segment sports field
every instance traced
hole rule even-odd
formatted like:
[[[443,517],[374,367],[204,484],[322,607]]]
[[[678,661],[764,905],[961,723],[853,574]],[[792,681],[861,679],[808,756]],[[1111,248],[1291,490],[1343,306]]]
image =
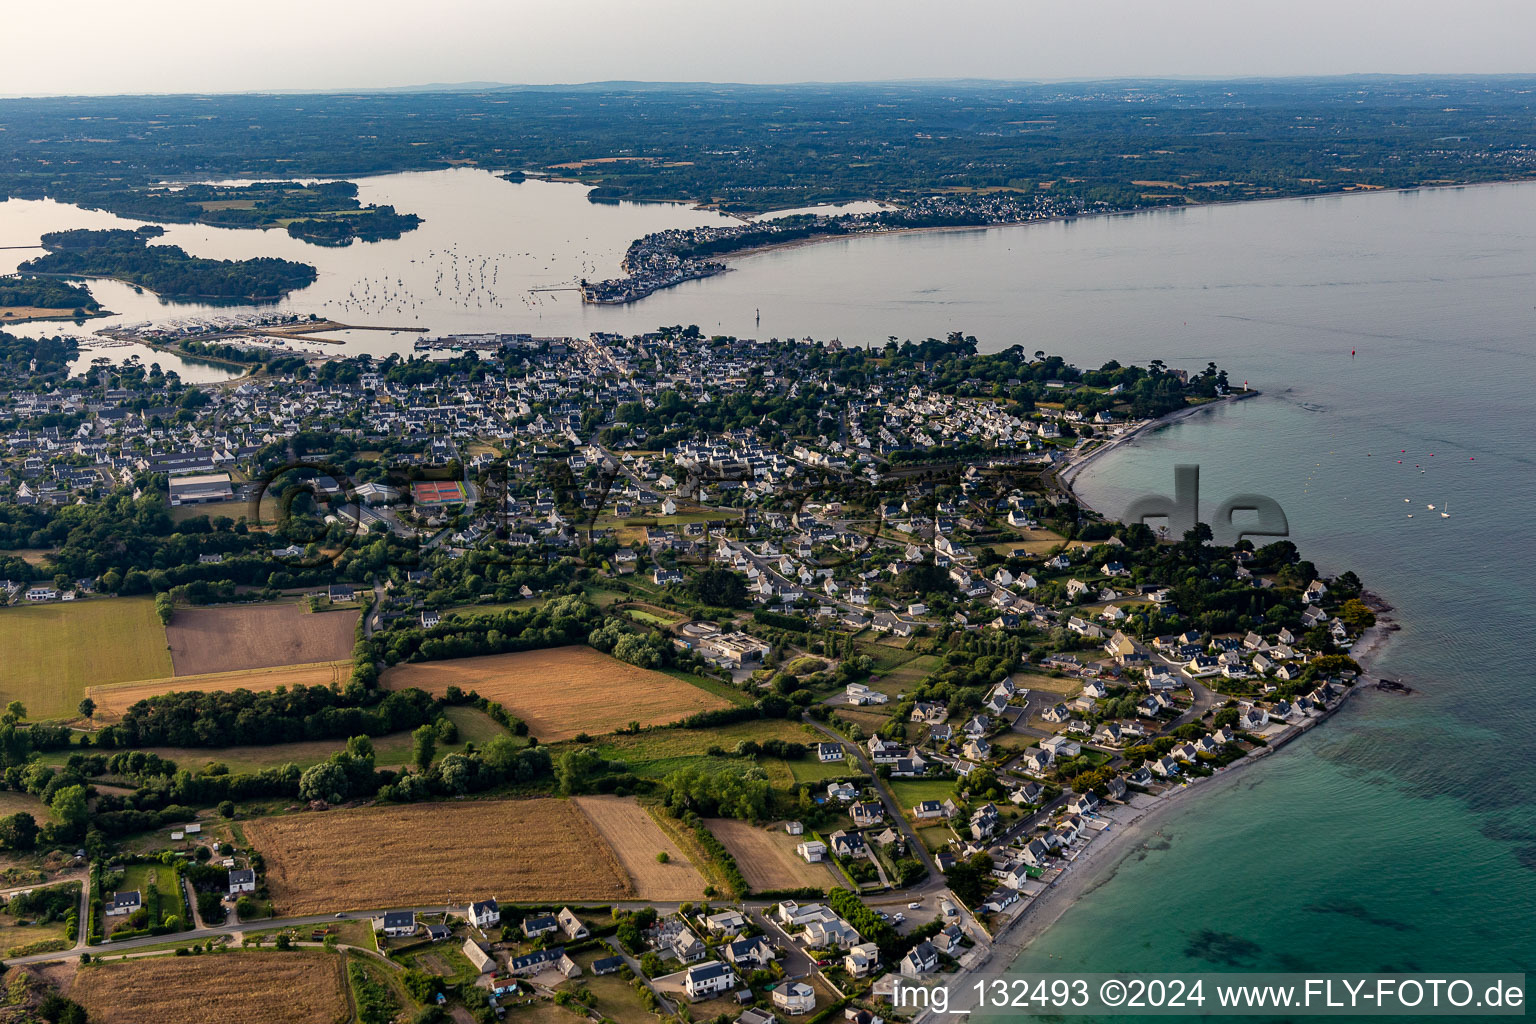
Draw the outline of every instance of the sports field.
[[[460,481],[422,481],[411,484],[413,501],[416,505],[425,507],[442,506],[466,502],[466,497],[463,485]]]
[[[165,677],[173,672],[164,630],[148,597],[122,597],[0,608],[0,651],[4,652],[5,666],[0,675],[0,704],[20,699],[33,719],[72,719],[88,685]]]

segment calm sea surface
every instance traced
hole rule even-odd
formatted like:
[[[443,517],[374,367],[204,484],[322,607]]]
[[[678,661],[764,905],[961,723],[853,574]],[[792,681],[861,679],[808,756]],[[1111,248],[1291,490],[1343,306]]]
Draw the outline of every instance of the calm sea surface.
[[[661,227],[725,222],[719,215],[678,207],[588,204],[579,186],[535,182],[513,185],[473,170],[364,179],[363,199],[422,214],[425,225],[397,241],[322,250],[274,233],[170,225],[166,238],[200,256],[277,255],[316,263],[321,279],[281,305],[354,323],[430,327],[434,333],[501,330],[551,334],[642,330],[676,322],[749,337],[815,336],[862,344],[967,331],[992,350],[1014,344],[1063,354],[1079,365],[1157,359],[1196,370],[1213,360],[1266,396],[1168,427],[1098,461],[1077,483],[1090,503],[1113,514],[1140,493],[1171,493],[1174,463],[1199,463],[1205,510],[1239,490],[1267,493],[1287,511],[1292,537],[1326,573],[1352,569],[1395,606],[1403,626],[1378,666],[1419,691],[1409,698],[1368,693],[1282,755],[1253,766],[1227,794],[1191,802],[1151,845],[1061,919],[1020,959],[1020,969],[1530,969],[1536,944],[1536,499],[1536,184],[1261,203],[994,229],[852,239],[744,257],[732,273],[658,294],[631,307],[583,307],[571,291],[530,292],[613,273],[630,239]],[[0,244],[26,244],[46,229],[130,223],[52,203],[0,203]],[[119,285],[94,283],[95,294],[126,323],[221,311],[168,305]],[[415,336],[355,332],[350,349],[406,352]]]

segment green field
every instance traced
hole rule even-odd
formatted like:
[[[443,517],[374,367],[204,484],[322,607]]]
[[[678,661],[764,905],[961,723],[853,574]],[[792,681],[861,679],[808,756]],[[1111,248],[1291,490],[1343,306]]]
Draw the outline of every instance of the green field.
[[[772,719],[751,721],[704,729],[662,729],[631,735],[614,735],[604,738],[597,750],[603,758],[625,760],[637,775],[658,779],[685,765],[706,759],[708,749],[715,745],[731,753],[740,741],[749,739],[761,742],[772,738],[809,744],[816,742],[816,735],[807,727],[796,721]],[[772,769],[789,763],[773,759],[765,759],[764,767],[770,769],[770,778],[780,773]],[[783,781],[788,781],[790,771],[781,768]]]
[[[0,951],[9,956],[18,956],[55,949],[66,949],[74,944],[75,937],[66,931],[66,921],[63,917],[46,924],[39,923],[34,919],[27,919],[25,924],[19,923],[19,918],[7,910],[0,912]],[[63,883],[72,889],[75,901],[78,902],[79,883]],[[50,889],[57,888],[52,886],[40,887]]]
[[[657,1017],[645,1008],[633,986],[619,973],[598,976],[592,973],[591,966],[595,960],[612,955],[612,950],[605,948],[576,955],[574,959],[583,971],[581,977],[562,984],[560,988],[577,991],[587,988],[596,999],[596,1009],[607,1019],[623,1024],[656,1024]],[[511,1018],[521,1023],[522,1017]]]
[[[954,780],[891,779],[889,783],[890,788],[902,809],[906,811],[921,801],[930,800],[942,801],[948,798],[957,799],[954,794]]]
[[[0,817],[8,816],[20,812],[30,813],[40,823],[53,820],[51,809],[39,798],[27,793],[6,790],[0,792]]]
[[[178,876],[174,869],[161,864],[150,864],[132,864],[123,868],[123,880],[117,887],[117,891],[139,891],[145,908],[149,911],[151,926],[162,922],[171,917],[177,918],[185,929],[191,923],[183,918],[184,904],[178,893],[179,887]],[[107,934],[124,925],[126,917],[105,918],[105,930]],[[156,901],[151,895],[152,889],[158,892],[158,915],[155,911]],[[110,903],[111,891],[105,891],[102,896]]]
[[[675,669],[660,669],[663,673],[688,683],[735,704],[750,704],[754,699],[751,693],[718,679]]]
[[[856,761],[851,758],[834,762],[822,762],[813,753],[805,758],[788,764],[795,782],[818,782],[830,779],[862,774]]]
[[[928,825],[916,830],[918,837],[931,852],[936,852],[946,847],[954,839],[954,834],[948,825]]]
[[[873,670],[875,674],[886,674],[922,656],[899,646],[879,641],[861,642],[858,646],[859,653],[869,656],[874,662]]]
[[[541,607],[549,598],[534,597],[510,602],[454,606],[443,610],[443,616],[453,615],[468,619],[495,616],[511,611],[524,611]]]
[[[173,670],[164,630],[149,597],[102,598],[66,603],[0,608],[0,648],[7,652],[6,672],[0,678],[0,703],[21,700],[33,720],[74,718],[86,686],[172,676]]]
[[[196,768],[211,762],[222,763],[235,773],[253,773],[291,763],[303,769],[326,760],[333,754],[345,748],[345,740],[330,739],[261,745],[226,747],[154,747],[145,749],[185,767]],[[458,743],[450,745],[437,744],[436,757],[463,751],[466,742],[474,742],[478,747],[494,736],[506,733],[504,729],[478,709],[463,707],[448,708],[445,715],[458,726],[460,733]],[[400,732],[373,738],[376,764],[381,768],[398,767],[410,763],[414,741],[410,732]],[[45,763],[63,764],[71,750],[50,751],[41,758]]]
[[[637,608],[629,608],[622,610],[627,617],[643,624],[667,627],[677,620],[677,617],[665,618]]]
[[[452,942],[445,942],[409,952],[394,955],[404,966],[411,967],[446,978],[457,984],[472,984],[479,973],[457,945]]]
[[[896,698],[921,682],[923,678],[940,667],[941,661],[937,655],[919,655],[892,669],[883,673],[875,673],[869,681],[871,687]]]

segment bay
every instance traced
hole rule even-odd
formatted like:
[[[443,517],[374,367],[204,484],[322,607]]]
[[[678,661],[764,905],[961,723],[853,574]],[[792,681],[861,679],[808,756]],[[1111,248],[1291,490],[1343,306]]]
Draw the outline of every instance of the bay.
[[[590,205],[579,185],[510,182],[465,170],[364,179],[362,198],[422,214],[427,223],[399,240],[320,251],[280,234],[172,225],[166,238],[200,256],[281,255],[316,263],[321,280],[279,306],[359,323],[425,323],[436,333],[497,330],[552,334],[645,330],[675,322],[743,336],[839,338],[850,345],[969,332],[989,351],[1015,344],[1062,354],[1081,366],[1158,359],[1196,371],[1213,360],[1264,397],[1193,417],[1127,445],[1091,465],[1076,485],[1089,503],[1113,515],[1140,493],[1170,493],[1175,463],[1200,464],[1205,510],[1239,490],[1269,494],[1286,510],[1292,538],[1326,573],[1353,569],[1392,604],[1403,627],[1377,665],[1419,691],[1409,698],[1368,693],[1282,754],[1249,768],[1228,792],[1193,800],[1163,824],[1161,840],[1133,856],[1022,955],[1020,969],[1341,968],[1525,969],[1536,946],[1536,675],[1527,652],[1536,622],[1536,480],[1531,449],[1536,399],[1536,185],[1500,185],[1195,208],[983,230],[915,232],[772,250],[732,260],[733,272],[666,291],[627,307],[583,307],[570,292],[531,292],[613,272],[629,239],[666,226],[725,222],[716,214],[677,206]],[[0,236],[10,244],[31,231],[115,223],[108,215],[14,201],[0,205]],[[107,282],[91,288],[127,322],[193,313]],[[407,351],[414,336],[357,332],[348,351]]]

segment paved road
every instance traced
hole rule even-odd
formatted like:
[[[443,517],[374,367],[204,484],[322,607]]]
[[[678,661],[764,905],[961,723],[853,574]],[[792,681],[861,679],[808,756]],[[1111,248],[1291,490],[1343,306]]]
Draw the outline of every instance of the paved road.
[[[796,980],[809,976],[814,976],[820,979],[841,998],[843,993],[822,971],[815,963],[781,926],[766,913],[748,908],[747,914],[765,932],[771,943],[785,950],[784,955],[779,961],[787,979]]]
[[[364,634],[371,637],[378,629],[383,627],[382,612],[386,594],[382,579],[376,574],[373,581],[373,601],[369,614],[364,621]]]
[[[856,744],[849,744],[862,770],[871,777],[873,786],[892,825],[901,831],[911,851],[927,868],[930,880],[937,880],[937,885],[942,886],[942,876],[932,856],[911,827],[897,802],[884,783],[876,773],[863,748]],[[808,715],[801,716],[806,723],[840,745],[845,743],[845,737]],[[911,891],[927,891],[935,886],[924,883],[916,887]]]
[[[1185,679],[1193,695],[1193,703],[1191,708],[1177,718],[1162,733],[1166,735],[1182,725],[1199,719],[1215,707],[1218,701],[1227,699],[1222,695],[1218,694],[1191,678]]]

